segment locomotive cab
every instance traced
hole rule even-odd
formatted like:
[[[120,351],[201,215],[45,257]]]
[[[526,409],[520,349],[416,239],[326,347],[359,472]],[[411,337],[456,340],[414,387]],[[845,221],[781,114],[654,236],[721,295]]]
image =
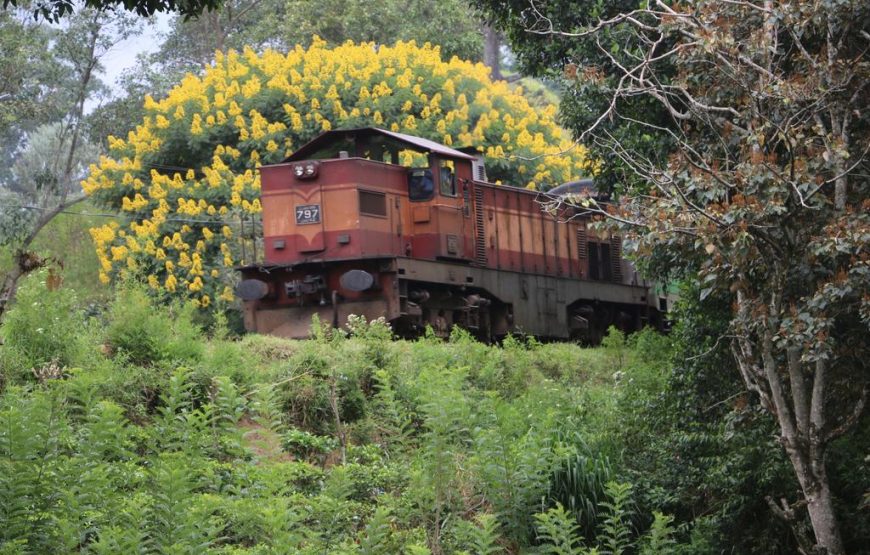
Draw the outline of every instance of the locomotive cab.
[[[472,156],[424,139],[378,129],[328,131],[307,144],[281,163],[261,167],[264,249],[264,262],[241,269],[243,280],[237,291],[246,303],[246,327],[296,337],[307,335],[312,312],[319,312],[322,321],[344,320],[349,313],[393,319],[403,308],[399,299],[382,294],[395,286],[394,259],[401,257],[468,261],[472,239],[467,196],[461,195],[461,188],[470,186]],[[289,308],[302,309],[289,312],[304,315],[290,323],[280,322]]]

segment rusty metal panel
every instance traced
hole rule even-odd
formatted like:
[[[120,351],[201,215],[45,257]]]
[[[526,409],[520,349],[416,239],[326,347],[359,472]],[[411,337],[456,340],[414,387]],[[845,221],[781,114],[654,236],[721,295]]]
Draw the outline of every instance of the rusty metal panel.
[[[487,244],[488,260],[489,267],[503,268],[504,258],[500,248],[501,234],[499,227],[499,219],[497,215],[498,208],[496,202],[496,198],[495,191],[491,188],[484,188],[484,204],[486,212],[486,224],[488,228]]]
[[[526,242],[531,233],[530,226],[530,221],[526,218],[520,217],[524,207],[522,205],[523,196],[519,193],[513,192],[512,196],[515,202],[515,212],[511,214],[511,223],[516,224],[519,231],[519,242],[520,264],[519,270],[523,272],[532,272],[531,266],[528,262],[526,254],[527,250],[527,246]]]
[[[564,235],[564,246],[567,259],[567,275],[571,277],[578,277],[576,259],[576,249],[576,223],[572,221],[567,221],[562,227]]]
[[[539,272],[546,275],[556,275],[555,258],[555,240],[553,236],[553,231],[549,217],[543,213],[539,216],[534,217],[539,222],[540,228],[539,234],[532,243],[533,246],[537,246],[539,250],[538,254],[540,258]]]
[[[579,226],[576,233],[577,239],[577,252],[578,258],[582,260],[588,258],[588,243],[587,232],[585,226]]]
[[[616,282],[622,282],[623,277],[622,268],[622,244],[621,237],[612,234],[610,240],[611,250],[610,248],[612,280]]]
[[[484,190],[479,187],[475,187],[474,194],[474,206],[473,210],[474,214],[474,258],[475,262],[483,266],[487,266],[487,247],[486,240],[487,236],[486,229],[486,204],[484,198]]]

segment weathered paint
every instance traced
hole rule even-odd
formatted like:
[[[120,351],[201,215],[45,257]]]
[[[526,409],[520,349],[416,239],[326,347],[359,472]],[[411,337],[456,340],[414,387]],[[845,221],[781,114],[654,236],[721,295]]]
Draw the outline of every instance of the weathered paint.
[[[618,247],[618,239],[597,236],[586,228],[587,221],[566,210],[554,215],[542,211],[538,193],[472,180],[472,160],[466,155],[448,158],[452,148],[428,156],[436,190],[430,200],[412,201],[408,193],[408,168],[363,158],[320,159],[318,175],[313,179],[297,178],[292,162],[261,167],[263,219],[266,275],[255,267],[242,270],[246,278],[257,277],[273,283],[273,297],[246,303],[248,329],[284,335],[306,334],[308,327],[301,324],[315,314],[342,315],[350,309],[389,318],[419,317],[417,305],[407,299],[408,291],[435,289],[445,298],[472,290],[482,293],[514,316],[510,328],[553,337],[568,336],[573,307],[606,304],[608,311],[626,314],[639,322],[657,308],[657,298],[648,295],[650,284],[640,281],[630,265],[621,260],[598,270],[601,275],[617,274],[620,280],[590,280],[590,254]],[[350,269],[363,269],[375,275],[379,287],[363,292],[341,291],[339,276]],[[456,172],[456,197],[440,193],[440,162],[450,159]],[[288,295],[284,283],[305,279],[321,279],[324,285],[317,293]],[[320,205],[320,222],[296,224],[295,207]],[[455,309],[453,301],[429,300],[422,310]],[[368,215],[360,209],[360,190],[366,195]],[[337,308],[329,306],[334,290],[338,299]],[[293,323],[281,323],[284,314],[291,314]]]

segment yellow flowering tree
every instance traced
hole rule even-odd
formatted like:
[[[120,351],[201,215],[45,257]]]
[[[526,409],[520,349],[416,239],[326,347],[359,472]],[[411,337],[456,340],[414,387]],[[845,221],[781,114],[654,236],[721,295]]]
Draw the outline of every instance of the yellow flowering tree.
[[[205,68],[201,77],[189,75],[160,102],[146,96],[144,119],[126,138],[109,137],[110,155],[102,158],[82,184],[85,192],[99,203],[122,212],[122,221],[90,230],[102,265],[100,279],[107,283],[115,276],[141,275],[155,291],[188,295],[205,308],[219,300],[232,301],[229,274],[240,259],[242,249],[256,234],[255,222],[260,211],[258,166],[280,161],[318,133],[335,128],[375,126],[425,137],[452,146],[476,146],[486,155],[489,178],[532,188],[544,188],[575,178],[589,168],[582,147],[570,148],[555,120],[555,108],[534,109],[519,90],[512,90],[506,83],[490,81],[487,67],[454,58],[444,62],[437,47],[400,42],[391,47],[347,43],[333,48],[317,40],[307,50],[299,47],[285,55],[274,51],[217,54],[215,63]]]

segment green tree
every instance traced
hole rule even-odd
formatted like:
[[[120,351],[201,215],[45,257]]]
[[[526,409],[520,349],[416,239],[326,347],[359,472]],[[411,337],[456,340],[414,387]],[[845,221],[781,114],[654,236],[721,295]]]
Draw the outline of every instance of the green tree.
[[[662,161],[673,148],[671,137],[662,130],[630,124],[631,120],[643,120],[665,129],[669,124],[669,118],[658,102],[649,96],[641,94],[625,96],[619,103],[619,118],[600,117],[610,108],[612,90],[618,87],[621,76],[621,67],[616,59],[611,59],[604,53],[625,51],[634,47],[629,37],[619,29],[610,29],[598,35],[577,35],[561,40],[557,38],[559,32],[584,29],[600,20],[614,17],[637,6],[636,2],[621,0],[605,0],[578,5],[574,0],[551,0],[531,6],[527,0],[472,0],[491,24],[502,30],[516,58],[517,69],[523,74],[540,78],[557,90],[562,90],[560,102],[560,123],[579,137],[592,125],[618,139],[627,151],[658,161]],[[618,189],[639,181],[619,156],[614,156],[607,143],[589,139],[582,141],[592,158],[606,160],[596,175],[596,187],[603,191]],[[668,77],[671,68],[660,68]]]
[[[437,47],[403,43],[375,48],[373,44],[330,46],[319,40],[306,50],[299,46],[286,55],[269,50],[260,55],[251,50],[221,54],[200,78],[190,74],[160,102],[146,96],[143,121],[125,138],[108,138],[112,156],[94,167],[83,186],[94,199],[125,214],[121,227],[105,226],[91,231],[103,266],[102,281],[109,282],[112,276],[142,275],[156,292],[187,295],[207,307],[218,299],[232,300],[231,280],[240,257],[253,252],[257,219],[261,211],[258,166],[282,161],[292,151],[321,132],[335,128],[377,126],[433,139],[442,143],[477,147],[486,155],[490,179],[544,188],[572,179],[589,168],[583,149],[573,149],[568,157],[560,154],[569,145],[553,118],[556,108],[534,109],[523,95],[503,82],[491,82],[487,67],[455,58],[444,62]],[[413,161],[409,154],[399,162],[409,166]]]
[[[279,36],[289,45],[299,44],[310,45],[313,36],[319,36],[331,44],[340,44],[349,40],[355,42],[371,42],[384,45],[394,44],[397,40],[408,41],[413,40],[420,44],[428,43],[439,46],[443,57],[447,60],[455,56],[465,60],[482,61],[483,49],[482,24],[478,14],[464,0],[447,0],[436,3],[420,0],[390,0],[379,2],[370,2],[363,0],[327,0],[315,3],[304,0],[286,0],[285,15]]]
[[[162,99],[187,73],[200,74],[214,61],[216,51],[251,49],[260,52],[268,48],[287,53],[299,45],[306,48],[311,46],[316,35],[334,47],[349,41],[390,45],[399,40],[414,41],[421,45],[427,42],[440,47],[442,56],[448,60],[454,56],[467,60],[482,61],[484,52],[481,16],[464,1],[450,0],[436,4],[422,0],[372,2],[365,0],[328,0],[322,3],[304,0],[226,0],[219,10],[209,11],[192,18],[179,16],[173,19],[162,43],[156,52],[143,55],[135,67],[123,76],[121,85],[124,92],[116,99],[99,108],[91,118],[95,124],[91,140],[102,141],[108,134],[123,135],[145,117],[141,100],[146,94]],[[498,79],[498,58],[494,56],[486,64]]]
[[[62,105],[66,96],[62,84],[66,70],[61,61],[52,55],[51,42],[55,33],[49,26],[32,20],[23,10],[0,11],[0,48],[4,54],[0,59],[0,182],[6,182],[18,151],[23,145],[22,137],[40,125],[58,119],[63,113]]]
[[[41,90],[36,86],[39,79],[34,69],[44,63],[48,39],[47,34],[39,25],[27,20],[15,11],[1,11],[0,16],[0,49],[4,54],[0,61],[0,134],[9,141],[10,137],[6,137],[7,132],[19,122],[32,117],[38,112],[41,98]]]
[[[24,138],[13,152],[15,160],[9,174],[0,179],[0,195],[4,201],[0,207],[0,245],[9,248],[13,255],[13,263],[0,284],[0,319],[7,305],[15,298],[19,279],[48,262],[29,249],[41,229],[67,208],[85,198],[80,185],[89,163],[95,162],[97,151],[86,139],[85,104],[104,90],[98,75],[101,60],[117,42],[131,35],[137,29],[135,19],[125,14],[116,14],[92,10],[84,10],[69,17],[59,29],[49,31],[41,27],[37,31],[50,35],[51,40],[42,44],[48,45],[55,63],[52,67],[52,80],[43,85],[35,81],[34,88],[53,90],[49,122],[28,132],[33,120],[21,119],[10,132],[18,131]],[[34,72],[39,76],[44,68],[37,65]]]
[[[216,51],[241,50],[246,47],[259,51],[267,47],[283,51],[290,50],[298,45],[308,48],[317,36],[331,45],[339,45],[347,41],[368,42],[384,45],[413,40],[420,44],[427,42],[441,47],[442,55],[448,59],[454,56],[479,62],[483,51],[480,16],[467,4],[458,0],[448,0],[437,5],[421,0],[402,1],[390,0],[374,3],[363,0],[326,0],[322,2],[310,2],[306,0],[231,0],[224,3],[219,11],[206,12],[194,18],[175,17],[166,39],[155,57],[159,64],[168,69],[197,72],[213,60]]]
[[[790,523],[769,510],[768,501],[790,497],[799,488],[788,460],[776,440],[776,422],[746,390],[723,335],[727,335],[730,321],[729,300],[719,293],[698,302],[698,287],[681,288],[676,324],[666,339],[674,345],[674,352],[659,363],[662,382],[633,378],[625,388],[617,412],[618,443],[629,454],[623,462],[629,481],[636,485],[641,513],[661,510],[676,517],[677,528],[685,531],[691,525],[695,553],[727,552],[766,555],[795,553],[799,547],[788,527]],[[864,455],[839,451],[836,456],[845,466],[861,464]],[[860,541],[863,532],[853,525],[848,535]],[[638,345],[637,350],[648,357],[649,347]],[[845,487],[834,488],[841,495]]]
[[[3,9],[14,8],[20,6],[31,10],[35,18],[41,18],[48,21],[59,22],[62,18],[71,16],[76,10],[91,9],[101,11],[114,11],[120,9],[135,13],[139,16],[147,17],[162,12],[176,12],[185,17],[190,17],[198,15],[203,12],[217,9],[222,3],[218,0],[186,0],[182,1],[170,0],[86,0],[82,2],[74,0],[46,0],[31,4],[26,0],[3,0]]]
[[[868,114],[870,70],[866,54],[870,8],[866,3],[734,2],[702,1],[680,6],[657,1],[639,6],[615,2],[590,8],[584,21],[530,8],[512,26],[514,38],[521,29],[564,47],[563,58],[552,57],[558,46],[542,55],[547,67],[569,73],[570,91],[580,105],[588,99],[592,112],[578,129],[578,139],[595,143],[619,163],[628,184],[617,207],[605,208],[588,199],[575,199],[577,204],[622,227],[641,258],[658,253],[686,272],[698,271],[703,297],[716,290],[728,295],[733,309],[727,338],[746,386],[777,419],[782,444],[798,479],[817,545],[834,555],[845,552],[828,474],[828,453],[831,443],[858,423],[864,409],[870,372],[866,358],[870,320],[870,212],[868,202]],[[634,147],[663,136],[663,156]],[[494,7],[518,16],[514,2],[491,2]],[[589,53],[597,45],[597,60],[588,55],[576,63],[570,55],[577,51]],[[640,102],[656,107],[647,113],[636,110]]]

